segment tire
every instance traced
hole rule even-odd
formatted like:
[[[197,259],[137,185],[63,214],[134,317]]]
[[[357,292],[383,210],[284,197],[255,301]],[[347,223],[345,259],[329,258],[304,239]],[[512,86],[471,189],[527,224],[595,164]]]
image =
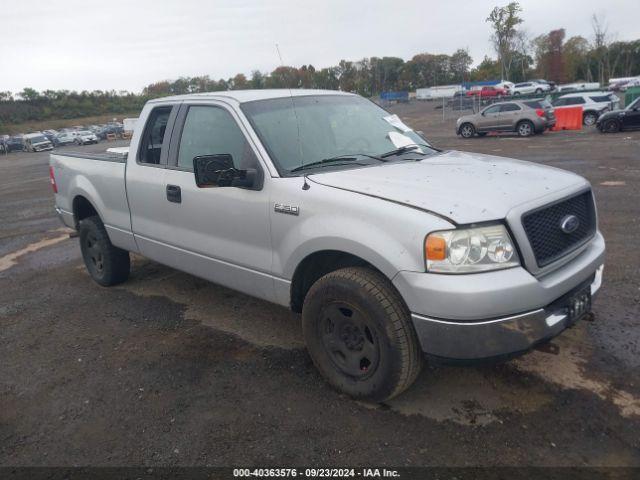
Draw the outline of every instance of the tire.
[[[475,127],[470,123],[465,123],[461,125],[459,130],[460,134],[463,138],[469,138],[473,137],[476,132]]]
[[[535,133],[535,129],[533,123],[527,120],[523,120],[516,125],[516,131],[519,137],[529,137]]]
[[[422,367],[422,354],[411,319],[409,311],[398,293],[384,276],[378,272],[362,267],[350,267],[331,272],[314,283],[305,297],[302,313],[303,334],[312,360],[321,374],[334,388],[353,397],[380,402],[400,394],[414,382]]]
[[[586,112],[583,116],[583,124],[587,126],[592,126],[596,124],[598,116],[595,113],[591,112]]]
[[[112,245],[102,222],[98,216],[93,216],[81,220],[78,230],[82,255],[86,267],[92,279],[102,286],[112,286],[126,281],[130,271],[130,260],[128,252]]]
[[[602,127],[602,132],[605,133],[616,133],[620,131],[620,125],[618,121],[613,119],[610,119],[605,122]]]
[[[521,94],[522,93],[517,91],[512,95],[516,96]]]
[[[543,93],[543,90],[539,88],[535,90],[535,94],[539,94]]]

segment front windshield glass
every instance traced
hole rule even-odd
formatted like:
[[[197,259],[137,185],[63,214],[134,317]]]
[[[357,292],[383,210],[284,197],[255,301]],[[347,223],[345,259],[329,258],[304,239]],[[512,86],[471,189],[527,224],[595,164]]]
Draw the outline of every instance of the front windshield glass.
[[[34,144],[49,141],[43,136],[35,136],[37,137],[32,137],[30,141],[31,141],[32,144]]]
[[[302,174],[292,170],[308,164],[340,156],[359,155],[377,156],[404,146],[426,143],[424,139],[404,125],[399,118],[390,114],[370,101],[358,96],[336,95],[318,95],[281,98],[255,101],[242,104],[241,107],[273,160],[280,174],[285,176]],[[433,153],[435,150],[424,145],[407,153]]]
[[[629,110],[631,110],[635,108],[639,108],[640,106],[640,97],[639,97],[626,108]]]
[[[84,131],[79,131],[78,134],[81,135],[85,136],[90,135],[92,135],[92,132],[91,131],[83,130]]]

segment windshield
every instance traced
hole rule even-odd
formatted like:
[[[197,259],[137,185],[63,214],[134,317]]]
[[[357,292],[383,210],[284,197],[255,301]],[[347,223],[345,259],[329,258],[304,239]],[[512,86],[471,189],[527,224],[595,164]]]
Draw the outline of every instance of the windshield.
[[[390,114],[370,101],[358,96],[336,95],[318,95],[281,98],[248,102],[240,106],[267,150],[281,175],[285,176],[302,174],[292,172],[302,166],[327,159],[360,155],[378,156],[407,145],[423,145],[427,142],[408,127],[396,116]],[[432,153],[436,151],[425,146],[420,146],[406,153]],[[342,167],[338,161],[333,167]]]
[[[30,138],[30,142],[33,144],[35,144],[48,141],[46,137],[42,136],[35,136],[37,137],[32,137]]]
[[[639,97],[627,107],[627,110],[631,110],[634,108],[639,108],[640,106],[640,97]]]
[[[78,134],[81,135],[85,136],[90,135],[92,135],[92,132],[87,130],[82,130],[84,131],[79,131]]]

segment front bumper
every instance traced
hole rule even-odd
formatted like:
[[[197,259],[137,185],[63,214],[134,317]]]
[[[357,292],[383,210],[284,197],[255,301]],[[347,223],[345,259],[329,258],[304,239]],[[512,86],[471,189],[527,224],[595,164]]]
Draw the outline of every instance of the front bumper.
[[[601,279],[605,253],[605,242],[598,231],[594,237],[577,256],[555,270],[536,277],[521,267],[484,273],[460,275],[431,274],[422,272],[399,272],[392,281],[411,310],[414,325],[424,351],[430,354],[448,358],[461,359],[483,358],[509,354],[529,349],[537,343],[556,335],[567,326],[565,320],[558,311],[558,300],[582,286],[593,282],[593,294],[598,290]]]
[[[412,313],[412,319],[423,350],[428,354],[448,359],[467,360],[481,359],[502,356],[527,351],[536,345],[557,335],[570,326],[566,298],[570,295],[566,295],[546,307],[516,315],[491,320],[475,322],[459,322],[430,318]],[[602,281],[603,266],[600,266],[595,273],[593,281],[589,284],[592,298],[599,289]]]

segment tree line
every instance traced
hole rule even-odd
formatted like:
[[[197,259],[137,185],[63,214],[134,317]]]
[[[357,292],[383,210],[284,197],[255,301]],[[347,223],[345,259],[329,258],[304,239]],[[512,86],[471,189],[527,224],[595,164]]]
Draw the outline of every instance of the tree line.
[[[157,82],[146,86],[140,94],[124,91],[90,91],[46,90],[41,92],[28,88],[15,94],[0,91],[0,125],[47,119],[76,118],[106,114],[123,114],[139,111],[148,99],[169,95],[241,89],[284,88],[305,88],[332,89],[353,92],[370,97],[385,91],[403,91],[439,85],[458,84],[463,82],[501,79],[519,82],[531,78],[544,78],[561,83],[583,80],[604,83],[610,78],[640,75],[640,39],[632,41],[616,41],[603,19],[593,16],[592,21],[593,38],[574,36],[567,39],[565,29],[559,29],[531,38],[523,27],[522,9],[518,2],[512,2],[505,6],[493,8],[486,20],[492,28],[491,41],[497,58],[485,57],[478,65],[472,68],[474,62],[467,49],[461,48],[450,54],[420,53],[407,60],[397,57],[372,57],[355,61],[341,60],[336,66],[316,68],[312,65],[292,66],[280,66],[270,72],[255,70],[248,76],[242,73],[226,79],[214,79],[207,76],[185,77]]]

